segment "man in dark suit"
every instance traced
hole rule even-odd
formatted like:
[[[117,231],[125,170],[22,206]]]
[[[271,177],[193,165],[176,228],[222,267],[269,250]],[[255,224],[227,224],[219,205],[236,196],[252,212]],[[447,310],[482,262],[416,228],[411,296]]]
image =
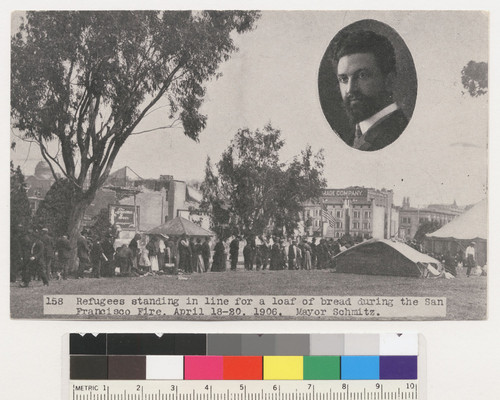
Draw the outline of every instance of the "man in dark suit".
[[[210,237],[205,237],[205,239],[202,245],[201,250],[205,271],[203,272],[208,272],[209,270],[209,264],[211,253],[210,245],[209,240],[210,242]]]
[[[297,268],[298,250],[297,243],[295,240],[289,245],[288,252],[288,269],[290,270],[299,269]]]
[[[388,38],[370,31],[345,32],[336,42],[334,49],[334,62],[337,66],[337,75],[341,94],[346,112],[354,127],[354,133],[346,143],[357,149],[365,151],[373,151],[382,149],[396,140],[407,126],[408,121],[406,116],[393,99],[393,88],[396,76],[396,60],[394,48]]]
[[[235,237],[230,243],[230,250],[229,252],[230,254],[231,270],[236,270],[238,261],[239,249],[239,238],[240,237],[236,236]]]

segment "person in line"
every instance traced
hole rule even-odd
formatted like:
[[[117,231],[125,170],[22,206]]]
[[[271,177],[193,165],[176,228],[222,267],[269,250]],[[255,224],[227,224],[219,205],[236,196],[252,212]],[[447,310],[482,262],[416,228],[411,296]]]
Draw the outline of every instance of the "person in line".
[[[115,257],[117,269],[118,267],[120,271],[120,276],[130,276],[132,272],[134,255],[133,251],[130,247],[124,244],[119,248],[117,249]]]
[[[201,252],[204,266],[205,269],[204,272],[208,272],[211,253],[210,244],[210,237],[206,236],[204,240],[202,246]]]
[[[180,239],[178,245],[179,263],[179,267],[183,273],[192,273],[192,269],[191,260],[192,256],[190,244],[186,234],[183,234]]]
[[[172,263],[174,268],[173,270],[173,274],[176,275],[178,274],[179,262],[178,243],[179,239],[169,238],[167,242],[167,248],[168,264],[172,265]]]
[[[271,249],[270,260],[270,264],[269,269],[272,270],[279,270],[281,265],[281,252],[280,245],[277,238],[275,238],[277,237],[273,238],[273,243]]]
[[[141,235],[137,233],[136,233],[133,238],[130,242],[128,246],[132,252],[133,256],[132,260],[132,264],[133,268],[138,269],[139,258],[140,254],[139,249],[139,240],[141,239]]]
[[[262,243],[259,237],[255,237],[253,242],[254,256],[254,260],[257,272],[258,271],[262,268],[263,263],[263,257],[261,249]]]
[[[302,245],[303,251],[303,263],[302,265],[303,269],[307,270],[311,270],[312,268],[312,261],[311,252],[312,252],[310,244],[306,241],[303,241],[303,247]]]
[[[30,239],[30,255],[29,262],[27,263],[22,275],[23,281],[22,287],[29,287],[32,275],[36,275],[42,280],[44,287],[49,285],[48,279],[46,275],[45,254],[45,248],[43,242],[37,234],[30,231],[28,233]]]
[[[56,242],[56,248],[59,265],[61,276],[63,280],[67,279],[70,267],[71,255],[71,246],[68,238],[65,234]]]
[[[156,235],[152,235],[146,246],[147,251],[148,249],[148,253],[150,264],[150,271],[154,273],[155,273],[159,271],[158,256],[159,249],[158,238]]]
[[[297,262],[300,258],[299,253],[299,248],[297,247],[297,243],[294,239],[290,245],[289,244],[288,251],[288,268],[289,270],[293,270],[298,269]]]
[[[317,267],[317,238],[314,238],[312,242],[310,243],[311,251],[311,265],[312,269],[316,269]]]
[[[158,260],[158,264],[159,270],[163,271],[165,268],[166,250],[166,246],[165,241],[164,241],[162,236],[158,236],[158,255],[157,253]]]
[[[214,248],[214,251],[212,264],[211,271],[214,272],[220,272],[225,271],[226,266],[225,263],[225,248],[223,242],[221,238],[219,238]]]
[[[475,242],[473,240],[466,249],[465,254],[465,263],[467,268],[466,277],[470,277],[471,272],[476,266]]]
[[[111,234],[107,234],[101,244],[102,248],[104,261],[103,264],[103,276],[109,277],[114,276],[114,256],[115,250],[113,246],[113,238]]]
[[[280,255],[280,265],[279,270],[283,270],[287,269],[288,265],[288,247],[287,243],[284,238],[283,240],[282,238],[280,245],[281,254]]]
[[[245,270],[249,270],[247,271],[253,270],[253,266],[254,250],[253,252],[252,242],[251,238],[247,238],[247,242],[243,249],[244,264]]]
[[[92,273],[95,278],[100,278],[102,271],[103,255],[103,251],[100,240],[97,236],[92,244],[90,252],[90,258],[92,266]]]
[[[268,267],[270,260],[269,261],[270,255],[270,251],[272,243],[271,242],[269,235],[267,237],[261,236],[260,239],[262,243],[261,245],[262,263],[262,269],[264,270]]]
[[[41,230],[41,234],[40,238],[44,244],[45,250],[46,275],[49,280],[53,277],[52,276],[54,265],[53,266],[54,260],[54,243],[53,239],[49,234],[48,228],[44,228]]]
[[[205,272],[205,266],[203,260],[203,251],[201,238],[197,238],[196,240],[195,249],[195,272],[201,273]]]
[[[230,248],[229,252],[230,256],[230,260],[231,270],[234,271],[236,270],[238,261],[239,253],[239,237],[237,234],[232,241],[230,243]]]

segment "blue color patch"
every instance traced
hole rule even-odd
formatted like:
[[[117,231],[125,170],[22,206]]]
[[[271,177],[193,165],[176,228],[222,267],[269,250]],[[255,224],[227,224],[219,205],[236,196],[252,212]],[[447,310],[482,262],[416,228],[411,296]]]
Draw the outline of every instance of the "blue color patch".
[[[379,380],[379,356],[341,356],[341,380]]]

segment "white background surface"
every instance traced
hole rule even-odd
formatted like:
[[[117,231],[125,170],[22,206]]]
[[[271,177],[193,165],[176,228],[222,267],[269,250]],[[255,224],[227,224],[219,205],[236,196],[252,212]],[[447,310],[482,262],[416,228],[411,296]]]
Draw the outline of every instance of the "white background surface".
[[[3,56],[1,66],[3,143],[0,147],[5,153],[2,179],[4,194],[0,199],[0,209],[2,213],[2,271],[0,277],[0,325],[1,345],[0,398],[50,400],[65,399],[61,391],[64,371],[62,359],[68,355],[62,345],[64,334],[71,332],[198,332],[202,333],[223,332],[246,333],[372,333],[409,331],[423,333],[427,343],[427,383],[428,399],[447,400],[498,399],[497,385],[500,361],[499,276],[498,272],[499,248],[497,241],[499,234],[498,196],[499,172],[499,139],[498,53],[499,23],[497,7],[488,1],[452,2],[428,1],[419,2],[419,6],[428,9],[489,9],[491,34],[490,81],[490,158],[490,232],[488,314],[488,321],[406,322],[237,322],[106,322],[9,320],[8,206],[8,182],[9,82],[10,11],[15,9],[68,8],[202,8],[201,2],[142,1],[138,2],[125,1],[115,2],[109,1],[70,3],[59,1],[19,1],[1,5],[1,47]],[[292,9],[326,9],[330,2],[310,1],[267,2],[257,1],[250,4],[251,8]],[[383,9],[406,8],[402,2],[379,1],[375,4],[366,2],[336,2],[339,9]],[[249,3],[227,2],[203,2],[203,8],[240,8]]]

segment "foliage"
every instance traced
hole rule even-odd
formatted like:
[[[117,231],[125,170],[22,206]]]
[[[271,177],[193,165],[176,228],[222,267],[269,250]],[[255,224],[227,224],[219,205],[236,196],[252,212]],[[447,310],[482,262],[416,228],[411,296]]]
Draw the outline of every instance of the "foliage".
[[[323,150],[320,150],[317,154],[313,154],[311,147],[307,145],[306,149],[301,152],[300,156],[296,156],[285,171],[284,177],[280,179],[280,192],[278,195],[280,205],[274,217],[275,226],[279,229],[285,229],[290,236],[296,228],[300,219],[299,215],[303,210],[303,203],[311,199],[315,200],[319,199],[326,182],[322,175],[323,174],[324,162]]]
[[[219,180],[213,171],[210,157],[207,157],[205,169],[205,176],[203,181],[200,186],[203,197],[202,201],[200,204],[200,210],[209,213],[211,216],[211,229],[224,239],[230,236],[231,233],[229,229],[230,214],[227,205],[219,187]]]
[[[315,155],[309,146],[287,166],[279,161],[279,152],[284,145],[280,131],[268,124],[261,130],[239,129],[230,145],[224,152],[218,165],[218,177],[214,173],[208,159],[202,189],[204,197],[203,205],[210,211],[215,231],[226,234],[237,232],[246,235],[259,235],[272,228],[277,232],[282,232],[284,228],[289,234],[296,228],[303,208],[302,203],[309,199],[317,198],[325,184],[322,174],[323,166],[322,151]]]
[[[199,112],[205,93],[204,82],[219,76],[218,67],[237,50],[233,40],[233,32],[242,33],[252,29],[260,13],[252,11],[28,11],[18,31],[11,39],[11,113],[13,127],[19,129],[24,138],[37,143],[56,180],[56,171],[61,173],[74,190],[71,198],[70,235],[73,245],[86,208],[92,201],[98,188],[104,183],[122,146],[131,135],[146,132],[137,130],[139,123],[152,112],[162,109],[169,124],[154,129],[164,129],[181,126],[185,135],[195,140],[206,125],[206,116]]]
[[[418,243],[422,243],[425,238],[426,234],[434,232],[440,228],[441,228],[442,224],[440,221],[435,220],[433,221],[425,221],[420,224],[414,237],[414,240]]]
[[[11,235],[18,229],[20,225],[24,229],[28,228],[31,222],[31,211],[27,194],[27,190],[24,176],[19,166],[15,169],[11,160],[10,167],[10,219]]]
[[[487,93],[488,91],[488,64],[485,62],[477,62],[470,60],[466,66],[464,66],[461,72],[461,80],[464,87],[470,95],[472,97],[478,97]]]
[[[68,221],[70,216],[71,208],[70,200],[73,195],[74,187],[68,180],[62,179],[63,180],[58,180],[51,186],[44,199],[40,204],[34,216],[33,221],[34,225],[39,228],[46,227],[55,238],[63,235],[68,235]]]

